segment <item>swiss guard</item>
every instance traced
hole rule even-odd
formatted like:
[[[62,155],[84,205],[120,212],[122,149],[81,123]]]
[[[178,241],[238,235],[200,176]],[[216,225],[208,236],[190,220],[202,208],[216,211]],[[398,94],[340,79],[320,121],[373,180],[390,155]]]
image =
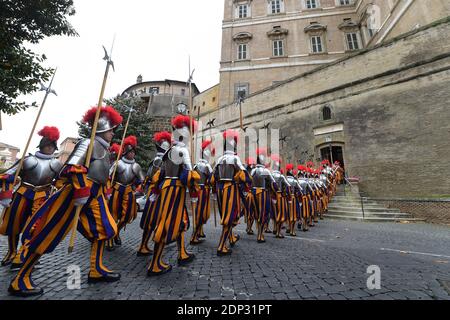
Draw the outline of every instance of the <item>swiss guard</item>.
[[[297,222],[301,222],[301,217],[302,195],[301,188],[299,183],[295,176],[294,168],[294,164],[286,164],[287,177],[286,178],[290,186],[290,201],[288,201],[289,205],[288,215],[287,220],[288,224],[288,228],[286,233],[292,236],[296,236],[295,226]]]
[[[232,250],[226,246],[227,240],[230,240],[230,245],[234,246],[239,239],[239,237],[233,235],[232,230],[240,216],[241,210],[240,184],[246,184],[246,194],[248,191],[248,185],[250,181],[248,174],[237,153],[237,149],[239,137],[238,131],[230,129],[223,133],[225,154],[219,158],[213,171],[211,182],[213,189],[213,193],[216,194],[221,219],[222,231],[217,252],[218,257],[232,254]]]
[[[28,223],[24,231],[24,237],[35,224],[37,219],[40,219],[30,241],[27,255],[20,270],[11,283],[9,289],[10,294],[18,296],[29,296],[42,294],[43,290],[35,285],[31,277],[33,269],[42,255],[53,252],[57,246],[71,230],[73,225],[77,222],[77,229],[83,236],[91,242],[90,272],[88,278],[88,283],[107,282],[112,282],[120,280],[120,274],[110,270],[103,265],[103,253],[106,241],[113,238],[117,233],[117,225],[108,208],[105,192],[109,177],[110,161],[109,149],[114,133],[114,129],[122,123],[122,116],[112,107],[101,107],[100,117],[92,151],[92,157],[89,169],[85,168],[85,163],[91,139],[83,139],[79,141],[59,175],[65,181],[63,187],[43,204]],[[81,121],[92,128],[94,124],[97,106],[87,112]],[[75,221],[77,206],[82,206],[79,221]]]
[[[280,170],[281,166],[281,159],[279,155],[273,154],[271,157],[271,165],[272,175],[275,181],[278,188],[276,195],[276,202],[273,203],[272,208],[274,215],[274,231],[277,238],[284,238],[281,232],[282,226],[288,217],[289,207],[291,200],[290,185]]]
[[[251,175],[252,181],[253,208],[252,210],[257,227],[257,243],[265,243],[264,234],[264,228],[268,223],[270,218],[272,207],[272,201],[275,202],[277,200],[272,200],[272,194],[276,194],[278,188],[272,175],[265,165],[267,161],[267,151],[264,149],[257,149],[257,163],[256,167],[252,169]]]
[[[110,170],[110,175],[114,175],[112,196],[110,197],[109,206],[112,215],[117,223],[118,232],[114,240],[114,245],[121,246],[122,242],[120,236],[120,231],[128,224],[132,223],[137,218],[137,206],[135,192],[137,187],[138,187],[143,183],[145,178],[141,166],[137,163],[135,159],[137,147],[137,138],[134,136],[130,136],[124,139],[122,156],[117,165],[113,165]],[[113,245],[111,239],[108,244],[111,248]]]
[[[254,235],[253,226],[254,222],[253,203],[253,196],[252,192],[248,192],[246,197],[245,198],[244,208],[243,206],[245,221],[247,226],[246,231],[248,235]],[[255,169],[256,164],[256,160],[254,158],[250,157],[246,159],[246,166],[247,172],[251,173],[254,167]]]
[[[210,185],[212,172],[213,172],[210,162],[211,157],[215,156],[215,150],[213,146],[212,140],[205,140],[202,144],[202,157],[193,169],[200,175],[199,186],[198,201],[195,210],[195,229],[192,235],[190,243],[192,245],[196,245],[201,242],[200,238],[205,238],[205,235],[203,231],[203,227],[208,221],[210,217],[210,210],[211,212],[210,203],[211,187]]]
[[[163,251],[166,245],[176,241],[178,246],[178,264],[183,265],[193,261],[194,255],[187,252],[185,245],[185,233],[189,227],[189,222],[188,211],[185,204],[186,200],[186,190],[189,189],[191,201],[194,203],[198,201],[197,184],[200,177],[193,169],[188,147],[191,136],[190,130],[191,126],[195,131],[196,121],[189,116],[180,115],[172,119],[174,144],[164,155],[160,176],[155,193],[159,195],[157,200],[160,212],[153,238],[154,244],[154,254],[147,273],[148,276],[156,276],[164,274],[172,270],[172,266],[162,260]]]
[[[19,187],[13,196],[11,191],[1,190],[0,194],[0,198],[7,208],[0,229],[0,234],[8,237],[8,252],[1,262],[1,266],[7,266],[13,263],[13,267],[16,268],[21,264],[23,256],[23,248],[17,255],[17,250],[20,236],[28,220],[48,198],[52,192],[53,184],[61,169],[62,165],[60,161],[55,158],[55,151],[58,151],[57,142],[60,136],[58,128],[54,127],[45,127],[37,133],[42,137],[38,147],[40,149],[33,155],[26,156],[24,160],[22,168],[19,175],[21,181]],[[13,182],[19,166],[19,161],[14,166],[6,171],[6,173],[0,175],[0,180],[4,184]]]
[[[166,152],[170,149],[172,142],[172,134],[169,132],[163,131],[165,132],[159,132],[155,134],[153,140],[155,144],[157,151],[156,155],[152,162],[152,163],[147,172],[144,184],[144,189],[147,199],[141,219],[140,226],[143,231],[143,237],[138,251],[136,256],[148,256],[152,254],[152,250],[148,247],[148,243],[156,227],[160,211],[159,206],[160,202],[155,200],[159,191],[158,192],[157,184],[160,178],[160,172],[163,161],[163,158]]]

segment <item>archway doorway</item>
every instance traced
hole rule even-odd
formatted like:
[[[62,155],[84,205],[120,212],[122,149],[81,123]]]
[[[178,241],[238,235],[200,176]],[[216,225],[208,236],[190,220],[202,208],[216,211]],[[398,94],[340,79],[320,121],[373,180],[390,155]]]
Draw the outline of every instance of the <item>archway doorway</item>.
[[[339,161],[339,162],[344,170],[345,170],[344,153],[343,147],[341,146],[336,146],[328,145],[330,146],[325,146],[320,149],[322,162],[324,160],[328,160],[332,163]]]

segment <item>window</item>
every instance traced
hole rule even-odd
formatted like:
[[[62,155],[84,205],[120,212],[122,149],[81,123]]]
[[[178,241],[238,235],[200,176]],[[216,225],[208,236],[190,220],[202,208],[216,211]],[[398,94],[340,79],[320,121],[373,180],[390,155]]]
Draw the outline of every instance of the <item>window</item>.
[[[352,1],[350,0],[340,0],[339,3],[341,6],[350,5],[352,4]]]
[[[324,121],[328,120],[332,120],[330,119],[332,118],[331,111],[330,107],[327,106],[323,108],[322,112],[322,116]]]
[[[311,44],[312,52],[315,53],[319,53],[323,52],[323,49],[322,40],[321,36],[312,36],[311,39]]]
[[[238,60],[245,60],[247,59],[247,55],[248,49],[247,44],[239,44],[238,47]]]
[[[284,55],[283,40],[277,40],[273,41],[273,56],[277,57],[278,56],[282,56]]]
[[[247,83],[244,84],[240,83],[235,85],[235,100],[238,101],[238,98],[244,98],[248,96],[249,92],[249,84]]]
[[[238,5],[238,18],[247,18],[248,16],[248,4],[242,4]]]
[[[274,14],[281,13],[282,11],[282,7],[281,0],[271,0],[270,5],[271,13]]]
[[[359,46],[358,37],[356,33],[348,33],[347,32],[346,37],[347,42],[348,50],[358,50],[359,48]]]
[[[149,94],[158,95],[159,93],[159,87],[150,87],[149,90]]]
[[[305,0],[306,2],[306,8],[309,9],[313,9],[318,8],[318,1],[316,0]]]

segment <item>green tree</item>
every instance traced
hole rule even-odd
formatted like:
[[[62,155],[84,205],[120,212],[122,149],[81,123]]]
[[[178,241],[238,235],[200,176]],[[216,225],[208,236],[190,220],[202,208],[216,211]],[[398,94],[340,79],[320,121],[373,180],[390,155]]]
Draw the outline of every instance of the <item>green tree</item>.
[[[35,102],[31,104],[15,100],[21,95],[33,93],[39,89],[38,84],[47,82],[53,70],[42,65],[46,59],[46,55],[39,55],[26,48],[26,44],[36,44],[46,37],[58,35],[77,36],[76,32],[66,18],[75,14],[72,0],[0,0],[0,111],[9,114],[15,114],[31,106],[36,106]]]
[[[145,108],[144,102],[140,99],[132,98],[126,98],[116,97],[116,98],[105,101],[106,105],[113,106],[123,116],[123,124],[116,129],[113,143],[116,143],[120,145],[129,113],[126,107],[131,107],[137,111],[132,114],[127,132],[127,136],[133,135],[137,137],[138,141],[136,160],[142,167],[145,172],[152,162],[155,149],[153,141],[153,133],[151,130],[152,117],[144,112]],[[79,126],[79,136],[86,138],[90,137],[90,128],[80,122],[76,122]]]

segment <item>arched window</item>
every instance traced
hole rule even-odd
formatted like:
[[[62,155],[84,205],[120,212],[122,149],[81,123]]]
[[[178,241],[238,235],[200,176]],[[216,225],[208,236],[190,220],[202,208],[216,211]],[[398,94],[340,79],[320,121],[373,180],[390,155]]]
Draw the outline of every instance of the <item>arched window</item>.
[[[325,106],[322,111],[322,117],[324,121],[327,120],[331,120],[332,116],[331,112],[331,108],[327,106]]]

